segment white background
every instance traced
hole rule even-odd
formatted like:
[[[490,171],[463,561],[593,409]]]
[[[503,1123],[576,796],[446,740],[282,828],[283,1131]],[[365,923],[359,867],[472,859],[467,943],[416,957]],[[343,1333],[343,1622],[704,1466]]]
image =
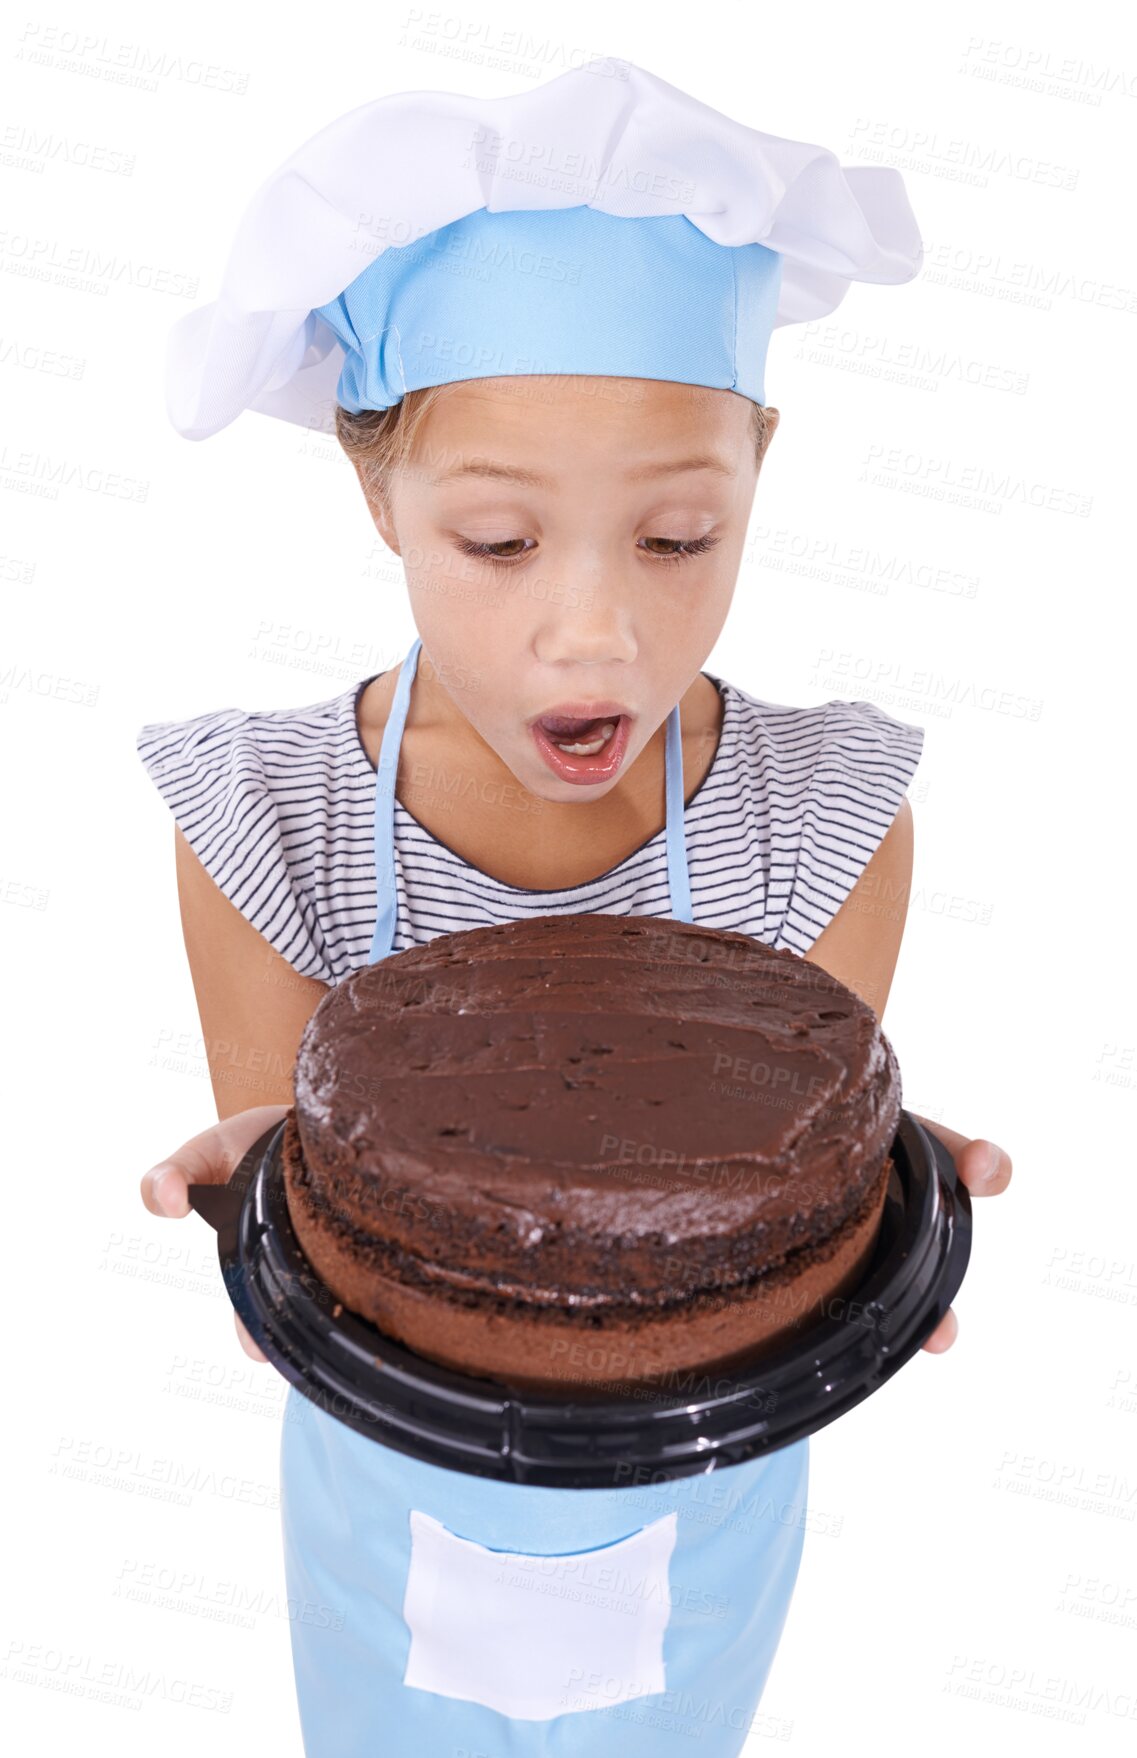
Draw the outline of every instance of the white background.
[[[667,15],[644,5],[239,8],[207,1],[174,13],[123,5],[15,9],[0,33],[4,93],[0,507],[6,628],[0,692],[11,776],[2,867],[7,1005],[7,1489],[15,1562],[6,1569],[0,1652],[23,1749],[299,1754],[275,1495],[283,1381],[239,1352],[206,1224],[152,1219],[137,1196],[141,1173],[215,1116],[178,919],[170,817],[133,751],[138,727],[219,707],[272,708],[319,701],[402,659],[414,634],[396,564],[377,544],[353,474],[333,443],[252,414],[200,445],[179,438],[165,420],[161,363],[169,324],[214,296],[234,224],[254,188],[301,141],[347,109],[399,88],[512,94],[599,53],[631,59],[754,127],[830,146],[844,162],[901,168],[928,253],[924,274],[905,288],[854,287],[832,320],[774,335],[766,398],[782,410],[728,627],[707,668],[776,703],[864,697],[927,729],[915,785],[916,890],[887,1018],[911,1108],[1009,1148],[1016,1172],[1005,1196],[975,1203],[976,1236],[952,1351],[926,1355],[813,1442],[810,1528],[797,1592],[748,1750],[944,1757],[982,1741],[1040,1754],[1133,1751],[1137,1614],[1137,1280],[1132,1141],[1137,1112],[1130,843],[1133,362],[1137,296],[1132,210],[1137,41],[1116,6],[756,6],[713,0]]]

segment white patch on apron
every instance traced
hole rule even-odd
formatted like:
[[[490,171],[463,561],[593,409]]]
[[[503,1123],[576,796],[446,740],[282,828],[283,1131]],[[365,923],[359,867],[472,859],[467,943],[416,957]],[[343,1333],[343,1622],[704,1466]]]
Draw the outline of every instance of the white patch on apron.
[[[408,1686],[483,1705],[515,1719],[546,1720],[565,1713],[603,1708],[665,1690],[663,1640],[670,1613],[668,1570],[677,1535],[677,1512],[671,1512],[622,1540],[584,1552],[543,1556],[490,1549],[454,1534],[426,1512],[410,1509],[411,1556],[402,1610],[412,1638],[403,1682]]]

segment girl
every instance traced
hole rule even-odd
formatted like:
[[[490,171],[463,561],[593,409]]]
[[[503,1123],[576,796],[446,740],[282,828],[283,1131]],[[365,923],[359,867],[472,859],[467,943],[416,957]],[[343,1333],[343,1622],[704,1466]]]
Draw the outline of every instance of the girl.
[[[780,416],[763,398],[765,348],[774,325],[833,309],[851,279],[905,281],[919,267],[919,239],[895,172],[843,172],[827,152],[741,127],[638,68],[596,62],[521,97],[487,104],[444,93],[409,93],[355,110],[307,143],[264,187],[244,217],[219,304],[179,325],[171,355],[170,410],[180,432],[204,438],[246,408],[335,427],[384,542],[402,558],[417,636],[401,665],[309,707],[248,713],[230,708],[142,728],[138,750],[174,814],[182,924],[205,1038],[245,1071],[234,1094],[220,1053],[210,1057],[220,1120],[145,1174],[142,1197],[152,1213],[186,1215],[188,1182],[227,1180],[243,1153],[288,1106],[298,1036],[326,989],[366,962],[467,926],[559,911],[669,915],[746,933],[814,960],[884,1013],[905,915],[858,910],[856,892],[906,898],[913,855],[909,787],[923,733],[866,702],[776,706],[703,669],[730,609],[759,472]],[[306,1750],[345,1758],[376,1750],[658,1756],[696,1737],[718,1758],[740,1752],[778,1643],[801,1557],[807,1471],[806,1442],[709,1474],[607,1492],[516,1486],[438,1469],[356,1434],[290,1390],[281,1459],[289,1593],[348,1613],[337,1630],[295,1623],[293,1648]],[[619,1621],[532,1593],[534,1563],[618,1569],[663,1527],[674,1540],[663,1616],[642,1596]],[[938,1128],[972,1191],[1003,1189],[1011,1168],[1001,1150]],[[364,212],[384,244],[360,273],[356,231]],[[950,1313],[925,1347],[947,1348],[956,1329]],[[589,200],[563,168],[586,169]]]

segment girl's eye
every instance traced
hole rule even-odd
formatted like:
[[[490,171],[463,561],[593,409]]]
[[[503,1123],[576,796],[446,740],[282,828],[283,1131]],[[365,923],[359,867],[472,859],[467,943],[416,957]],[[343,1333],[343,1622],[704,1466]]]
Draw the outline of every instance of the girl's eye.
[[[702,553],[714,547],[719,540],[716,536],[708,534],[694,540],[683,541],[661,538],[650,538],[643,540],[647,543],[663,543],[670,546],[666,551],[647,551],[658,559],[680,561],[688,557]]]
[[[459,537],[456,542],[462,552],[473,557],[507,565],[521,559],[527,552],[523,550],[516,550],[511,554],[501,554],[500,551],[509,550],[511,546],[523,544],[526,540],[518,538],[495,543],[478,543]]]
[[[518,538],[495,543],[478,543],[458,536],[457,545],[463,554],[507,566],[521,560],[529,551],[515,546],[523,545],[527,540]],[[643,541],[648,544],[664,544],[669,547],[663,551],[651,550],[645,551],[657,560],[678,562],[688,557],[706,552],[718,543],[718,537],[708,534],[695,540],[684,541],[661,538],[648,538]],[[500,553],[513,549],[511,554]]]

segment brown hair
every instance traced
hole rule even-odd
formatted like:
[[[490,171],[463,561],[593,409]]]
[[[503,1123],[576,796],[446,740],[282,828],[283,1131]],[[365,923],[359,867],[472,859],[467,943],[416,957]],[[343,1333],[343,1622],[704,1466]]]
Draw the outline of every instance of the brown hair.
[[[430,408],[449,387],[444,385],[427,387],[407,392],[399,403],[390,408],[352,413],[337,404],[335,410],[335,433],[341,446],[358,471],[367,495],[387,502],[392,474],[405,466],[412,450],[416,431]],[[756,464],[760,465],[772,431],[765,406],[753,403],[751,429],[756,454]]]

